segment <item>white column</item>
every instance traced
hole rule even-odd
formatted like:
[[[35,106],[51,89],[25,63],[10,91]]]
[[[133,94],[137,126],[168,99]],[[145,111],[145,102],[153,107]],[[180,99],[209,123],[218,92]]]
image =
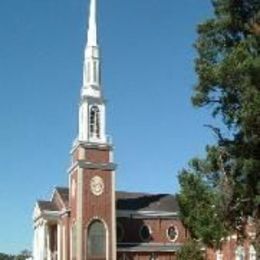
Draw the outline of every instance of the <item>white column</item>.
[[[46,258],[44,259],[51,260],[50,242],[50,238],[49,229],[46,221],[44,228],[45,249],[44,247],[45,255]]]
[[[62,249],[61,244],[61,228],[60,224],[57,224],[57,259],[60,260],[61,260],[61,256],[62,252],[61,247]]]
[[[39,231],[40,231],[39,234],[39,260],[45,260],[46,258],[45,246],[46,242],[45,235],[45,223],[42,223],[42,224]]]
[[[39,244],[38,240],[39,241],[38,237],[39,235],[39,225],[36,225],[34,229],[33,245],[33,259],[38,260],[39,258],[39,247],[38,242]]]
[[[66,230],[64,224],[62,227],[62,250],[63,250],[62,252],[63,260],[67,259],[67,252],[68,252],[67,250],[69,249],[66,248],[67,244],[66,238],[67,240],[66,234]]]
[[[89,137],[87,136],[89,135],[88,130],[89,132],[88,126],[89,128],[88,124],[89,118],[88,120],[89,115],[88,108],[88,104],[86,100],[85,100],[80,104],[79,111],[79,141],[88,141]]]
[[[33,259],[36,260],[45,260],[47,259],[46,240],[46,222],[43,220],[38,220],[38,223],[37,221],[36,226],[34,232],[34,236],[33,255]]]

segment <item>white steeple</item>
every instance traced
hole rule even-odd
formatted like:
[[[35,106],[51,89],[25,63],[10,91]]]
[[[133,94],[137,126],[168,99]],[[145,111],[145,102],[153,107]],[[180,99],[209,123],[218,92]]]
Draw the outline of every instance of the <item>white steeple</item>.
[[[87,44],[85,50],[84,66],[83,75],[83,79],[82,96],[91,96],[100,97],[101,95],[100,62],[100,56],[97,38],[97,18],[96,20],[97,14],[97,0],[90,0],[89,23]]]
[[[79,135],[78,137],[79,141],[95,143],[106,143],[105,122],[105,106],[104,101],[102,96],[102,92],[100,74],[100,54],[98,45],[97,34],[97,0],[90,0],[89,18],[88,31],[88,35],[87,44],[85,50],[84,60],[83,75],[83,83],[81,91],[81,101],[79,111]]]
[[[96,46],[97,48],[97,30],[96,15],[97,17],[96,8],[96,0],[92,0],[90,4],[89,24],[88,33],[88,39],[87,46]]]

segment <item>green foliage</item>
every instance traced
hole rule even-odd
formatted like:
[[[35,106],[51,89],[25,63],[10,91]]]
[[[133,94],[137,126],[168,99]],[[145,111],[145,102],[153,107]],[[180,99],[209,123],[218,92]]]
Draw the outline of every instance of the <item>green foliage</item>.
[[[14,258],[15,257],[7,254],[1,253],[0,254],[0,260],[13,260]]]
[[[256,18],[260,11],[260,2],[251,0],[238,1],[224,0],[217,0],[213,2],[214,4],[216,17],[199,26],[199,38],[196,45],[199,55],[196,61],[196,70],[199,77],[198,85],[196,86],[193,101],[196,106],[212,105],[213,114],[221,116],[233,135],[230,140],[220,138],[219,143],[219,149],[225,150],[227,158],[223,166],[228,175],[234,183],[233,187],[234,199],[232,205],[236,209],[235,216],[240,211],[244,215],[253,215],[256,208],[259,204],[259,175],[260,169],[259,154],[260,140],[259,136],[260,130],[260,95],[259,91],[260,85],[259,77],[260,71],[259,61],[260,43],[259,33],[253,30],[253,25],[258,24]]]
[[[3,253],[0,253],[0,260],[25,260],[31,256],[31,252],[27,250],[23,250],[22,252],[21,250],[21,253],[17,255],[11,255]]]
[[[195,62],[195,67],[198,78],[198,82],[194,89],[192,101],[196,107],[210,107],[213,116],[222,119],[226,128],[224,136],[220,129],[209,126],[217,136],[218,140],[216,145],[207,147],[207,157],[203,160],[197,160],[197,165],[183,171],[180,176],[181,192],[180,196],[182,205],[181,209],[184,221],[192,230],[192,235],[201,239],[209,245],[214,245],[218,239],[217,235],[208,236],[208,232],[200,231],[203,227],[199,224],[199,219],[192,220],[188,215],[187,211],[190,207],[191,214],[196,216],[196,210],[191,208],[191,204],[198,205],[197,195],[206,201],[207,192],[209,201],[214,203],[217,216],[223,223],[222,227],[228,232],[230,228],[242,236],[244,235],[245,226],[249,217],[253,218],[255,222],[259,222],[260,216],[260,54],[260,0],[212,0],[214,11],[214,17],[206,21],[198,26],[198,38],[195,44],[198,56]],[[189,181],[196,181],[197,184],[193,199],[186,186]],[[256,244],[260,245],[260,230],[257,228]],[[190,204],[182,202],[184,196],[192,198]],[[204,227],[214,224],[217,220],[213,217]],[[213,214],[206,206],[206,214]],[[205,217],[201,216],[201,222],[205,221]]]
[[[22,250],[20,254],[16,256],[15,260],[25,260],[29,258],[31,256],[31,252],[29,250],[25,249],[23,250]]]
[[[209,148],[210,153],[213,148],[218,157],[223,154],[222,162],[218,162],[209,172],[213,175],[222,175],[222,180],[226,181],[225,185],[230,189],[229,193],[232,193],[227,210],[226,215],[230,216],[230,223],[236,223],[248,216],[259,217],[260,187],[260,98],[260,2],[255,0],[217,0],[213,1],[215,11],[215,17],[198,26],[199,37],[195,45],[199,55],[196,61],[196,70],[199,79],[192,98],[194,105],[200,107],[210,105],[214,116],[219,115],[229,130],[229,138],[225,138],[219,133],[218,147]],[[208,160],[212,164],[216,159],[208,156]]]
[[[181,215],[185,226],[187,226],[193,238],[200,239],[203,243],[213,247],[220,247],[220,242],[222,238],[226,236],[227,233],[224,224],[223,217],[217,207],[220,199],[216,193],[210,182],[203,177],[203,172],[205,166],[202,161],[195,159],[190,164],[190,169],[182,171],[179,176],[179,181],[181,189],[178,199]]]
[[[181,248],[177,253],[177,260],[186,260],[190,259],[195,260],[203,260],[204,258],[201,249],[200,245],[196,242],[191,240],[181,247]]]

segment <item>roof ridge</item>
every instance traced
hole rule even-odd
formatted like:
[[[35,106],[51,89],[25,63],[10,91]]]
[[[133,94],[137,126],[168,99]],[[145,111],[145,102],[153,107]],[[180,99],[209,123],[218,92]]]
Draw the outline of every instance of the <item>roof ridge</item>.
[[[61,186],[55,186],[54,189],[65,189],[69,190],[69,187]]]
[[[40,202],[46,202],[51,203],[53,201],[47,200],[36,200],[37,204],[38,202],[42,203]]]

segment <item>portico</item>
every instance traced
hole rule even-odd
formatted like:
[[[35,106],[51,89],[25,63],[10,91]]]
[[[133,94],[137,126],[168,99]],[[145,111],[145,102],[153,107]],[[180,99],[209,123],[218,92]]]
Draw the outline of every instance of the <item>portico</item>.
[[[40,201],[34,211],[34,239],[33,243],[35,259],[44,260],[61,260],[61,253],[62,242],[61,238],[62,234],[61,226],[59,222],[61,216],[61,212],[57,210],[58,211],[51,211],[42,209],[47,206],[46,202]]]

